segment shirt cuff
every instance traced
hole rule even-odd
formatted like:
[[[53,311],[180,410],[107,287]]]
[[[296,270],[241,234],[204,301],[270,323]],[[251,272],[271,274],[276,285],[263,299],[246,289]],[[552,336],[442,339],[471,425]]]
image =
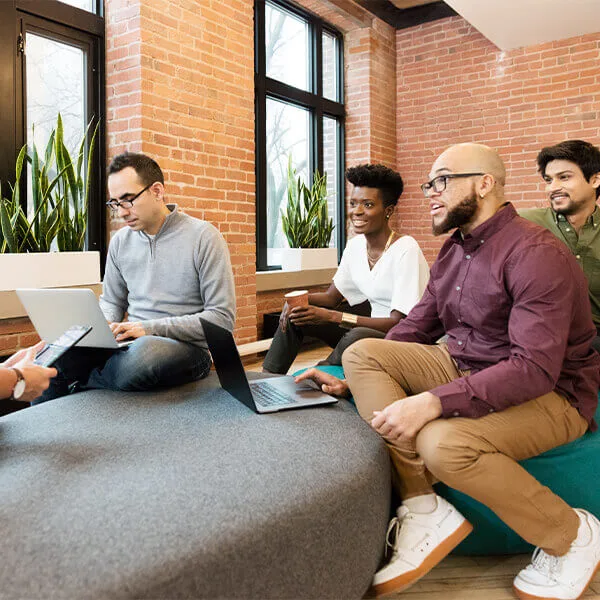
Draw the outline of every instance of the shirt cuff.
[[[458,383],[459,379],[435,388],[429,391],[439,398],[442,406],[442,418],[448,418],[459,417],[476,418],[482,415],[477,410],[467,392]]]

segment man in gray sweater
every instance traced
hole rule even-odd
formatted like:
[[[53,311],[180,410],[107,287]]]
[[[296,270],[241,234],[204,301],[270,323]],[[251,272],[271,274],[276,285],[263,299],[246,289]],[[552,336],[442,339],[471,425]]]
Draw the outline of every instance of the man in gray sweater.
[[[224,238],[212,224],[178,212],[176,204],[165,204],[164,176],[158,164],[145,154],[125,153],[115,157],[108,168],[109,205],[127,224],[115,234],[110,242],[100,305],[118,341],[134,340],[127,348],[116,350],[73,348],[56,363],[58,375],[37,402],[47,401],[67,394],[75,389],[98,388],[117,390],[143,390],[178,385],[206,377],[211,364],[199,316],[232,331],[235,319],[235,290],[229,254]]]

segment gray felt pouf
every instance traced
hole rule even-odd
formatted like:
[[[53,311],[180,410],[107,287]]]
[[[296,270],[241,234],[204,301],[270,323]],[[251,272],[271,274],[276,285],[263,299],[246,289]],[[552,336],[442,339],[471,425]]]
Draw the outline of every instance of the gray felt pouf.
[[[200,598],[359,598],[365,593],[382,554],[390,500],[389,459],[382,441],[344,400],[332,407],[257,415],[221,390],[213,373],[207,380],[164,392],[146,393],[83,392],[0,418],[0,539],[2,544],[0,599]]]

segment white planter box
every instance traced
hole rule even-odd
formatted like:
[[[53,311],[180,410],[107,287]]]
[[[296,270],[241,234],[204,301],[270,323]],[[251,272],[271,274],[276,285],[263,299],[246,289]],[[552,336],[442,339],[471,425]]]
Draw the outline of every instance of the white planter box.
[[[283,248],[281,252],[282,270],[287,271],[297,271],[315,269],[322,269],[336,267],[338,266],[337,259],[337,248],[310,249],[302,248]]]
[[[12,254],[0,254],[0,291],[13,290],[20,288],[34,288],[65,287],[94,284],[100,282],[100,257],[97,251],[87,252],[59,252]]]

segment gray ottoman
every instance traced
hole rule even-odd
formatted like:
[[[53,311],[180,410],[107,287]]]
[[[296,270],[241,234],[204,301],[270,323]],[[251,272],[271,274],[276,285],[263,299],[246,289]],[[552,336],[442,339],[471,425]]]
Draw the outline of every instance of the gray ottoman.
[[[0,418],[0,597],[5,599],[236,598],[360,598],[368,588],[382,554],[390,501],[389,460],[383,443],[344,400],[335,406],[257,415],[222,391],[213,373],[207,380],[165,392],[145,393],[84,392],[15,413]]]

